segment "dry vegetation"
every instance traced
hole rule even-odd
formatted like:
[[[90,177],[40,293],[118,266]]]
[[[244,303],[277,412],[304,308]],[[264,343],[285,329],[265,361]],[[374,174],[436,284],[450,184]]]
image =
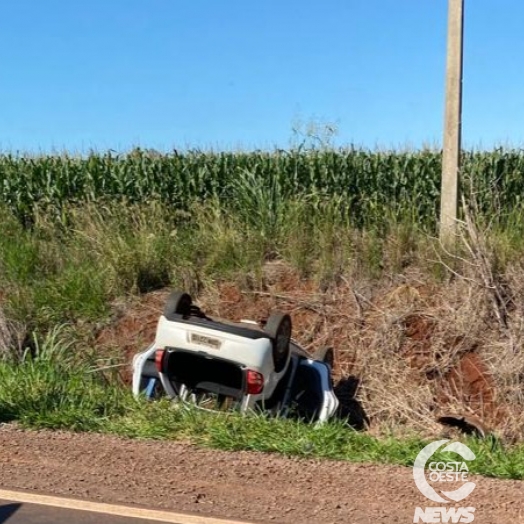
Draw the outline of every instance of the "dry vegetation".
[[[75,348],[105,351],[112,346],[126,370],[131,355],[153,339],[156,321],[169,287],[183,288],[193,294],[210,314],[234,319],[266,317],[273,307],[292,312],[296,337],[310,352],[327,345],[335,347],[337,391],[343,401],[344,413],[357,426],[378,434],[416,433],[430,436],[443,430],[437,419],[449,415],[475,417],[476,423],[511,441],[524,440],[524,358],[521,350],[524,333],[523,215],[516,198],[524,157],[521,152],[467,155],[469,171],[478,170],[468,193],[475,220],[464,209],[456,249],[445,251],[434,238],[438,153],[374,153],[354,151],[231,155],[200,154],[153,156],[139,151],[125,157],[91,155],[86,159],[57,158],[25,159],[6,157],[0,163],[0,176],[7,180],[0,210],[0,306],[0,351],[24,349],[34,331],[41,336],[66,323]],[[41,183],[56,176],[61,184],[51,185],[47,196]]]
[[[8,353],[11,349],[11,335],[8,328],[7,323],[5,316],[1,307],[0,308],[0,354],[4,354]]]
[[[500,310],[493,307],[493,289],[484,287],[475,265],[462,264],[463,274],[452,275],[443,282],[430,281],[413,268],[404,274],[373,281],[353,275],[344,276],[326,289],[313,280],[303,278],[297,270],[282,262],[268,262],[258,279],[242,278],[234,282],[216,282],[205,287],[198,296],[199,302],[209,314],[238,320],[242,318],[263,319],[275,308],[291,312],[294,324],[294,336],[312,353],[321,347],[332,346],[336,351],[336,389],[341,399],[344,413],[356,427],[365,427],[375,434],[418,434],[432,437],[444,430],[436,419],[449,414],[465,416],[507,440],[520,440],[524,430],[522,382],[524,375],[524,358],[520,350],[524,333],[524,302],[517,300],[524,288],[524,271],[513,267],[507,275],[507,288],[513,292],[505,308],[506,326],[500,325]],[[130,355],[153,337],[157,318],[168,291],[153,293],[132,304],[116,323],[101,332],[98,340],[101,345],[125,348],[128,360]]]

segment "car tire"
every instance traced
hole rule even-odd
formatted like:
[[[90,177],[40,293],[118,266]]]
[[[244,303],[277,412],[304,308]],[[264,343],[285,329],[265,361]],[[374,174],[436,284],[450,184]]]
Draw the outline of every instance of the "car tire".
[[[291,317],[287,314],[276,312],[270,315],[264,328],[264,331],[269,334],[272,340],[273,351],[272,352],[275,372],[279,373],[285,368],[289,360],[290,350],[290,344],[292,329]]]
[[[192,300],[191,296],[187,293],[178,291],[173,291],[169,296],[165,304],[163,312],[164,316],[168,319],[174,315],[189,316],[191,312]]]

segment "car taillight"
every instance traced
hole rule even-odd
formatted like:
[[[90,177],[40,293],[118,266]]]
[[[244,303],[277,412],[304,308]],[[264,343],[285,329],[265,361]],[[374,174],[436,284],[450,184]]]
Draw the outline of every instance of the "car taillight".
[[[249,394],[256,395],[261,393],[263,389],[264,385],[264,378],[262,374],[252,370],[247,370],[246,378],[247,388],[247,393]]]
[[[164,358],[166,351],[165,349],[157,349],[155,353],[155,366],[158,372],[161,373],[163,372],[163,364]]]

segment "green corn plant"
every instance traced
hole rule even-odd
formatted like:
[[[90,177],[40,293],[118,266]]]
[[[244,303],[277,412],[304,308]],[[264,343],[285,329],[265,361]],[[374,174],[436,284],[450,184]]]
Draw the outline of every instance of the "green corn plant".
[[[239,206],[234,200],[249,196],[250,202],[255,202],[259,218],[270,232],[270,222],[277,220],[284,201],[319,195],[343,199],[351,213],[351,225],[361,228],[386,228],[389,220],[412,220],[430,232],[434,232],[438,224],[441,160],[440,151],[425,149],[418,151],[374,151],[351,147],[334,149],[329,148],[242,152],[185,151],[161,153],[137,148],[126,154],[91,152],[85,156],[57,155],[26,156],[7,153],[0,156],[0,203],[10,210],[24,225],[31,226],[36,210],[48,212],[60,221],[67,221],[66,210],[71,204],[115,202],[142,203],[146,201],[159,201],[170,209],[188,211],[196,202],[201,203],[217,198],[238,210]],[[524,153],[518,149],[488,151],[464,151],[461,188],[467,199],[474,195],[480,215],[495,218],[503,228],[509,214],[523,206],[524,182]]]

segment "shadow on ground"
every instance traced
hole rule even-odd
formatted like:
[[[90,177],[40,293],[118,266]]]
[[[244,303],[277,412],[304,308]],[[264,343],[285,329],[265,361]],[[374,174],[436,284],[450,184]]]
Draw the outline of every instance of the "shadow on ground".
[[[341,379],[333,389],[340,403],[338,413],[338,418],[344,420],[357,431],[361,431],[367,429],[369,425],[369,419],[361,403],[356,397],[360,381],[357,377],[349,376]]]

